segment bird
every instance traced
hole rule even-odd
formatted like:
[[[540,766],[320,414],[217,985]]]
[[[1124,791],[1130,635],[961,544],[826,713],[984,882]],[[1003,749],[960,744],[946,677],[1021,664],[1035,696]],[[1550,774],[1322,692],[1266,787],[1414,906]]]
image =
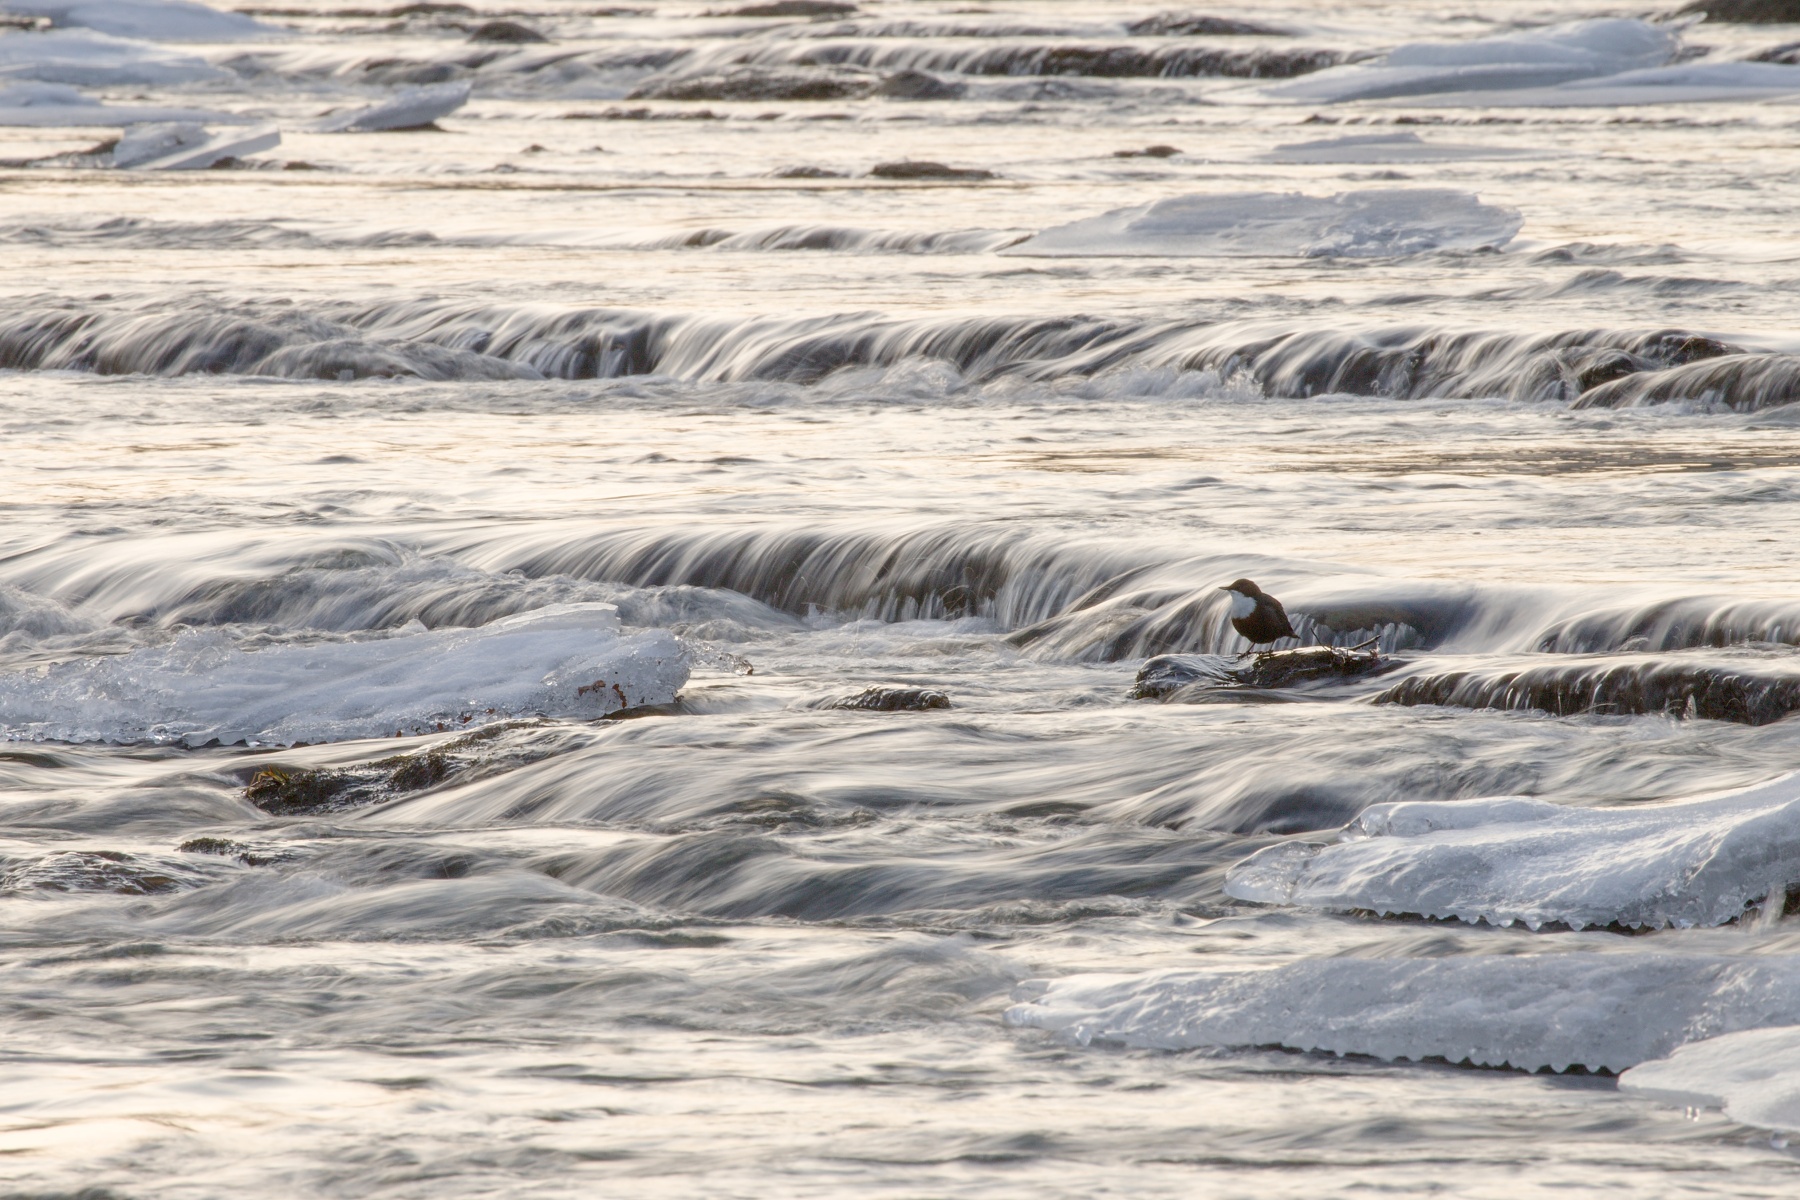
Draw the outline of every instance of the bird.
[[[1234,629],[1251,643],[1252,647],[1272,643],[1284,637],[1297,637],[1284,608],[1277,599],[1261,590],[1256,583],[1246,578],[1241,578],[1220,589],[1231,594],[1230,620]]]

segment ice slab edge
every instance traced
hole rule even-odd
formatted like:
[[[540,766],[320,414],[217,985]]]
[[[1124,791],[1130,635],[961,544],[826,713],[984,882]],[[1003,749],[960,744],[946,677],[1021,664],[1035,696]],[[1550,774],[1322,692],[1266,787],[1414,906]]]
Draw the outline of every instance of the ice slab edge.
[[[1416,960],[1314,959],[1262,970],[1162,972],[1136,976],[1081,975],[1022,984],[1004,1018],[1010,1025],[1042,1029],[1081,1045],[1099,1041],[1151,1049],[1274,1047],[1417,1061],[1429,1059],[1526,1070],[1584,1068],[1619,1071],[1666,1055],[1687,1042],[1743,1030],[1800,1023],[1800,958],[1573,952]]]
[[[0,738],[68,741],[286,744],[427,733],[527,715],[591,718],[628,708],[671,703],[688,676],[688,661],[679,640],[665,630],[622,635],[613,605],[587,603],[553,606],[471,629],[406,632],[376,640],[319,642],[242,650],[221,630],[188,632],[164,646],[0,677]]]
[[[1234,866],[1226,877],[1225,892],[1245,901],[1503,924],[1650,927],[1715,926],[1735,920],[1756,904],[1800,883],[1800,775],[1789,775],[1759,786],[1678,803],[1602,809],[1571,807],[1525,797],[1382,804],[1362,812],[1333,843],[1292,841],[1265,848]]]
[[[1451,189],[1391,188],[1359,190],[1320,198],[1296,193],[1244,193],[1181,196],[1107,213],[1043,231],[1000,253],[1027,257],[1211,257],[1215,256],[1386,257],[1442,250],[1472,250],[1505,245],[1519,232],[1523,219],[1515,208],[1482,204],[1475,195]]]
[[[1618,1082],[1621,1091],[1676,1105],[1722,1109],[1726,1116],[1741,1123],[1781,1131],[1800,1132],[1800,1026],[1779,1026],[1727,1034],[1684,1045],[1667,1058],[1646,1062],[1627,1070]]]

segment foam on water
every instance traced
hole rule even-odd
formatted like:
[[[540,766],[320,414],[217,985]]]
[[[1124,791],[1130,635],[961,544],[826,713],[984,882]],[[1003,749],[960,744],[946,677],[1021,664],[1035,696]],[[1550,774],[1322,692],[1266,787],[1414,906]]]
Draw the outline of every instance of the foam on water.
[[[1800,1020],[1800,957],[1695,957],[1662,953],[1593,953],[1573,952],[1416,960],[1311,959],[1262,970],[1161,972],[1130,976],[1080,975],[1022,985],[1005,1017],[1011,1025],[1042,1029],[1082,1045],[1097,1041],[1164,1050],[1267,1046],[1394,1059],[1431,1059],[1524,1070],[1584,1068],[1619,1071],[1664,1055],[1690,1040]]]
[[[1041,232],[1001,253],[1042,257],[1135,256],[1303,256],[1383,257],[1432,251],[1502,246],[1513,238],[1524,221],[1516,209],[1482,204],[1474,195],[1447,189],[1372,189],[1317,198],[1293,192],[1183,196],[1116,211]]]
[[[418,630],[380,639],[277,645],[247,651],[218,631],[185,632],[164,646],[0,676],[0,735],[17,740],[282,744],[390,736],[469,726],[527,714],[594,718],[625,708],[670,703],[687,678],[687,655],[672,635],[658,630],[624,637],[613,605],[588,603],[551,606],[474,629]]]
[[[1334,844],[1288,842],[1266,848],[1234,867],[1226,880],[1227,894],[1246,901],[1508,924],[1645,927],[1718,925],[1738,919],[1754,904],[1800,883],[1800,774],[1755,787],[1676,804],[1601,809],[1579,808],[1526,797],[1380,804],[1359,815]]]

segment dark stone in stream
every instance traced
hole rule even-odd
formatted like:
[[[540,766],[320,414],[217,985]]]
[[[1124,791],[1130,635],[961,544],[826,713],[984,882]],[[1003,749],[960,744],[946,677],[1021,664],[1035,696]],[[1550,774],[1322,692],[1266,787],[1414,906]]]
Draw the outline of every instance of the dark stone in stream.
[[[875,90],[875,94],[892,99],[917,100],[944,100],[961,98],[966,92],[967,86],[959,82],[944,80],[927,72],[916,70],[906,70],[887,77]]]
[[[1113,152],[1113,157],[1120,158],[1149,157],[1163,159],[1174,157],[1183,153],[1178,148],[1164,144],[1159,144],[1140,149],[1119,150]]]
[[[490,20],[472,29],[468,37],[469,42],[518,44],[545,43],[551,39],[534,29],[519,22],[508,20]]]
[[[844,173],[814,166],[795,166],[780,169],[772,173],[772,178],[787,179],[813,179],[846,178]]]
[[[119,851],[85,850],[54,852],[33,862],[18,864],[0,874],[0,893],[36,891],[71,893],[107,893],[138,896],[159,894],[200,883],[200,879],[172,864]]]
[[[1704,14],[1708,19],[1721,22],[1757,24],[1800,23],[1800,0],[1697,0],[1676,11],[1678,15]]]
[[[983,180],[996,178],[993,172],[978,168],[956,168],[938,162],[906,160],[879,164],[869,171],[870,177],[895,180]]]
[[[1132,36],[1291,36],[1286,30],[1246,21],[1190,13],[1164,12],[1128,23],[1125,28]]]
[[[183,842],[177,848],[177,852],[203,854],[236,859],[243,864],[251,866],[261,866],[277,861],[280,855],[260,852],[245,844],[228,839],[216,837],[198,837]]]
[[[1752,56],[1749,61],[1768,62],[1790,65],[1800,65],[1800,42],[1790,42],[1769,49]]]
[[[1130,698],[1168,700],[1192,688],[1204,690],[1227,688],[1278,689],[1321,680],[1357,678],[1390,669],[1398,664],[1375,651],[1328,646],[1315,646],[1259,653],[1247,663],[1215,655],[1166,654],[1148,659],[1139,670]]]
[[[829,709],[867,711],[921,711],[952,708],[949,697],[942,691],[923,687],[878,685],[870,687],[855,695],[825,701],[818,707]]]
[[[1375,703],[1406,705],[1440,705],[1478,709],[1535,710],[1557,715],[1659,715],[1720,720],[1749,725],[1771,724],[1800,709],[1800,663],[1789,654],[1776,658],[1742,658],[1612,655],[1510,670],[1465,670],[1418,676],[1399,682],[1378,696]]]
[[[751,4],[732,9],[711,11],[702,15],[716,17],[761,18],[794,18],[809,19],[854,16],[859,10],[857,5],[843,0],[770,0],[770,2]]]
[[[1733,353],[1720,357],[1698,357],[1663,370],[1641,370],[1599,384],[1582,392],[1573,408],[1618,408],[1669,402],[1697,402],[1742,411],[1757,411],[1800,401],[1800,355]]]
[[[809,101],[852,99],[869,96],[882,81],[873,73],[836,69],[739,67],[724,71],[694,74],[647,82],[626,96],[628,100],[646,99],[688,101]]]
[[[270,815],[290,815],[338,811],[434,786],[452,775],[458,765],[440,749],[423,753],[390,757],[359,767],[340,770],[293,768],[271,763],[258,771],[245,786],[245,798]]]

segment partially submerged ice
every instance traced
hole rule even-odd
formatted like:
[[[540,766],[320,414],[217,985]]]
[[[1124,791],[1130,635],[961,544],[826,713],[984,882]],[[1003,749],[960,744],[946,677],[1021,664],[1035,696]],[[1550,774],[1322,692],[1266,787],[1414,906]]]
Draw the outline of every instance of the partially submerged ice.
[[[1245,193],[1181,196],[1108,213],[1045,230],[1001,253],[1020,256],[1063,257],[1303,256],[1386,257],[1440,250],[1471,250],[1506,245],[1519,231],[1523,219],[1515,208],[1482,204],[1474,194],[1450,189],[1365,189],[1318,198],[1298,193]]]
[[[133,126],[126,131],[112,151],[112,162],[115,167],[138,170],[197,170],[210,168],[222,162],[273,148],[281,142],[278,127],[268,125],[214,134],[195,122],[168,122]]]
[[[1800,773],[1762,785],[1678,803],[1602,809],[1571,807],[1525,797],[1381,804],[1364,811],[1333,843],[1291,841],[1267,847],[1230,869],[1224,890],[1243,901],[1505,924],[1650,927],[1716,926],[1737,919],[1749,908],[1800,883]]]
[[[385,101],[325,118],[315,127],[322,132],[373,132],[424,128],[466,104],[471,95],[471,86],[466,80],[406,88]]]
[[[107,126],[121,127],[129,124],[176,121],[197,122],[230,122],[238,119],[226,113],[197,109],[160,106],[107,104],[86,95],[64,83],[22,82],[0,86],[0,126],[59,127]]]
[[[1468,41],[1415,43],[1399,46],[1379,60],[1327,69],[1300,79],[1262,88],[1263,96],[1300,103],[1329,103],[1409,97],[1446,93],[1538,88],[1669,64],[1682,49],[1678,29],[1626,17],[1583,20]]]
[[[1163,1050],[1268,1046],[1409,1060],[1432,1059],[1525,1070],[1583,1068],[1619,1071],[1668,1054],[1685,1043],[1727,1032],[1800,1023],[1800,956],[1701,956],[1632,952],[1569,952],[1418,959],[1311,958],[1272,968],[1229,971],[1170,971],[1131,976],[1080,975],[1022,984],[1005,1019],[1012,1025],[1044,1029],[1081,1045],[1099,1041]]]
[[[161,41],[217,42],[269,37],[283,31],[241,13],[221,11],[189,0],[3,0],[0,10],[13,15],[45,18],[56,28],[82,28],[117,37]]]
[[[289,744],[423,733],[527,715],[597,717],[626,708],[671,703],[689,673],[681,644],[666,630],[624,635],[612,605],[588,603],[549,607],[472,629],[405,632],[385,638],[239,649],[222,631],[185,632],[168,645],[0,677],[0,737],[68,741]]]
[[[1774,1130],[1800,1132],[1800,1026],[1785,1025],[1726,1034],[1683,1045],[1666,1058],[1645,1062],[1626,1071],[1618,1082],[1621,1091],[1685,1107],[1721,1109],[1733,1121]]]
[[[1365,164],[1445,162],[1534,156],[1543,152],[1513,148],[1442,142],[1427,142],[1413,131],[1353,135],[1282,144],[1257,157],[1260,161],[1301,164]]]
[[[231,73],[196,55],[82,29],[0,33],[0,82],[33,80],[84,87],[165,86],[227,79]]]

